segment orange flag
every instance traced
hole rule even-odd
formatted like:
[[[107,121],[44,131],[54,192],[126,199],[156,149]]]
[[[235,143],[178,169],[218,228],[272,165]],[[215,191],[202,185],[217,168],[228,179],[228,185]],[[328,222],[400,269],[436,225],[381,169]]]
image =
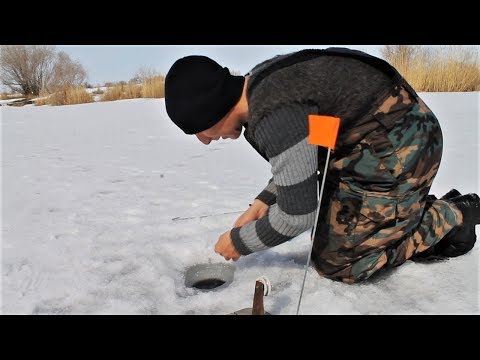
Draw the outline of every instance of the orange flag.
[[[327,147],[334,150],[340,123],[340,118],[330,116],[314,115],[309,115],[309,143],[315,145]]]

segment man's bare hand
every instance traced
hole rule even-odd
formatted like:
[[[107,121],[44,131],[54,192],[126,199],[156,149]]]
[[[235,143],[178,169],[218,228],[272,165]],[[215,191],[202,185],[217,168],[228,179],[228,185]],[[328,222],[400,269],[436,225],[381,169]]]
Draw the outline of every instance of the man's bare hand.
[[[264,216],[268,213],[269,206],[256,198],[253,203],[235,222],[234,227],[239,227],[249,223],[249,222],[257,220]],[[233,260],[235,261],[239,259],[241,255],[234,246],[230,234],[230,230],[220,236],[215,246],[215,252],[222,256],[227,260]]]
[[[269,206],[263,202],[257,199],[255,199],[251,206],[234,222],[234,227],[240,227],[247,224],[251,222],[259,219],[264,216],[268,213]]]
[[[235,261],[239,259],[241,255],[238,252],[234,246],[230,235],[230,231],[228,231],[221,235],[215,246],[215,252],[222,256],[227,260],[231,259]]]

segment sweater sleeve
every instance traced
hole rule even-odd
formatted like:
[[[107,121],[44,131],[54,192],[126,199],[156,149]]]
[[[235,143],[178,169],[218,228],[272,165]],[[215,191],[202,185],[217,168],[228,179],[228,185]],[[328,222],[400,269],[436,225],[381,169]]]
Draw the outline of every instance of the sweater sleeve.
[[[276,201],[277,191],[275,183],[271,177],[268,184],[262,191],[255,199],[261,200],[261,201],[270,206],[274,204]]]
[[[270,114],[257,125],[254,136],[258,145],[267,154],[273,176],[273,183],[276,189],[276,203],[270,206],[267,216],[237,228],[231,229],[231,236],[234,246],[240,254],[245,255],[270,248],[283,243],[297,236],[310,228],[314,225],[317,206],[318,202],[317,197],[317,147],[308,143],[308,114],[317,113],[317,107],[298,104],[280,108]]]

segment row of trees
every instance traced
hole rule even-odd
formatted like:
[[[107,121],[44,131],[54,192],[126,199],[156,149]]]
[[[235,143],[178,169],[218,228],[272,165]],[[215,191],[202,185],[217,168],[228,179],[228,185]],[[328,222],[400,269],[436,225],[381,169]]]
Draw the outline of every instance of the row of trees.
[[[0,46],[0,82],[13,92],[20,93],[25,96],[38,96],[41,91],[52,93],[66,86],[77,86],[83,84],[87,78],[87,73],[80,63],[71,59],[68,54],[62,51],[57,51],[54,46],[20,45],[13,46]]]
[[[400,71],[403,76],[419,91],[475,91],[480,89],[480,73],[478,49],[463,48],[458,46],[435,49],[419,46],[397,45],[395,46],[385,46],[382,50],[383,57]],[[88,75],[80,63],[71,59],[65,52],[57,51],[54,46],[17,45],[15,46],[0,46],[0,82],[14,93],[20,93],[25,96],[37,96],[41,93],[50,94],[61,91],[68,87],[76,87],[84,84]],[[142,67],[129,82],[136,84],[146,83],[155,78],[157,82],[163,81],[153,69]],[[125,81],[119,85],[128,85]]]

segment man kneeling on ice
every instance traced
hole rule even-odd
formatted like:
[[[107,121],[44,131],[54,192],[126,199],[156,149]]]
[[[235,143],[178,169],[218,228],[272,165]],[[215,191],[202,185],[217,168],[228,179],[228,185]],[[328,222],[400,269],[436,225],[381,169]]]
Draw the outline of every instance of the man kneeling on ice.
[[[312,259],[318,273],[330,279],[353,283],[368,278],[380,269],[400,265],[407,260],[459,256],[471,250],[476,240],[475,225],[480,223],[480,198],[475,194],[462,195],[453,189],[439,199],[428,194],[442,157],[442,132],[437,118],[400,74],[385,61],[362,52],[341,48],[330,48],[323,50],[305,50],[275,57],[258,64],[245,76],[232,76],[227,68],[204,56],[187,56],[176,61],[166,76],[165,91],[166,109],[171,120],[187,134],[194,134],[204,145],[221,138],[237,139],[245,127],[244,135],[253,148],[270,163],[273,177],[247,210],[236,220],[235,227],[221,235],[215,247],[216,252],[229,260],[280,245],[314,226],[316,218],[318,181],[322,179],[327,149],[308,143],[308,117],[312,114],[340,117],[340,125],[335,147],[331,153],[312,251]]]

